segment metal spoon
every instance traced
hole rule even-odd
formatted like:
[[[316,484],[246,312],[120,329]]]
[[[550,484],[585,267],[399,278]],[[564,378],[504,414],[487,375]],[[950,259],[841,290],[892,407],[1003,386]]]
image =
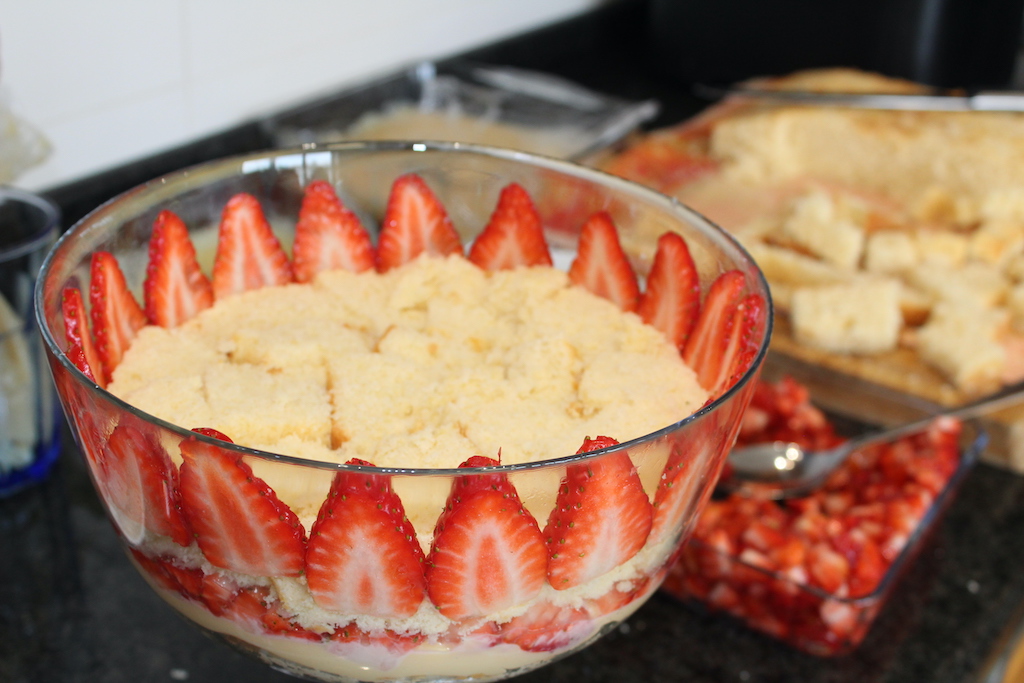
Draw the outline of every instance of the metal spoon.
[[[937,418],[948,417],[964,420],[984,415],[1020,402],[1024,399],[1024,389],[958,408],[939,412],[918,421],[878,431],[869,432],[850,439],[832,448],[818,451],[806,450],[799,444],[778,441],[733,449],[728,456],[729,467],[717,484],[717,491],[777,499],[805,496],[820,486],[824,481],[852,452],[872,444],[891,440],[921,431]]]

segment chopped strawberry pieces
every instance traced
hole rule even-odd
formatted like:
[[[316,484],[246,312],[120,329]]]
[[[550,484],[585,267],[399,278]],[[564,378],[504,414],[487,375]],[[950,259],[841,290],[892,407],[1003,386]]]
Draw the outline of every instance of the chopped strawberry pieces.
[[[192,540],[191,531],[182,511],[177,469],[155,434],[145,431],[146,426],[140,423],[138,427],[123,421],[109,435],[100,467],[95,470],[97,477],[101,479],[98,483],[107,503],[122,514],[134,514],[136,522],[153,533],[170,537],[177,545],[188,546]]]
[[[476,473],[456,476],[444,511],[438,519],[426,565],[427,590],[430,598],[441,614],[456,620],[483,616],[528,602],[539,593],[545,582],[547,557],[543,536],[535,519],[523,506],[513,486],[504,474]],[[497,461],[476,455],[460,467],[487,467],[497,465]]]
[[[212,283],[215,299],[222,299],[228,296],[263,287],[285,284],[293,280],[292,266],[265,216],[258,200],[250,194],[239,193],[229,200],[223,211],[219,229],[218,244],[215,259]]]
[[[684,239],[678,233],[668,232],[660,237],[652,266],[647,278],[645,290],[640,300],[637,312],[643,321],[661,331],[678,349],[683,349],[697,320],[700,307],[700,284],[697,270]]]
[[[552,265],[552,260],[540,217],[528,193],[518,183],[511,183],[502,190],[495,210],[488,224],[471,246],[468,256],[469,260],[484,269],[492,271],[523,266]]]
[[[413,174],[406,174],[396,179],[392,187],[383,219],[378,243],[377,264],[378,270],[383,272],[409,262],[424,253],[434,256],[446,256],[462,252],[461,240],[443,206],[420,176]]]
[[[680,561],[673,566],[665,583],[666,590],[682,597],[695,597],[744,619],[750,625],[816,654],[838,654],[862,640],[885,596],[878,597],[894,562],[930,512],[938,494],[947,490],[959,463],[959,422],[938,420],[922,433],[858,450],[812,495],[780,502],[734,496],[709,502],[697,522],[692,541],[685,546]],[[788,377],[777,383],[758,382],[748,410],[758,417],[747,420],[738,442],[795,441],[812,448],[827,448],[841,441],[821,411],[810,403],[807,389]]]
[[[564,590],[588,582],[627,561],[645,544],[652,526],[652,505],[643,488],[635,468],[626,451],[619,451],[568,466],[544,532],[549,554],[548,578],[553,589]],[[586,439],[578,452],[585,453],[617,445],[616,440],[606,437]]]
[[[569,271],[569,281],[585,288],[594,294],[612,301],[624,311],[635,311],[641,296],[635,273],[619,241],[618,233],[610,215],[602,211],[592,215],[581,228],[577,255]]]
[[[340,471],[336,474],[330,491],[311,530],[305,561],[309,588],[315,602],[325,609],[350,614],[362,614],[378,617],[408,617],[416,612],[425,597],[424,558],[411,523],[406,516],[402,503],[391,487],[390,477],[379,474]],[[370,466],[365,461],[353,460],[347,464]]]
[[[715,395],[723,382],[730,377],[734,357],[739,351],[739,341],[742,337],[737,320],[738,308],[745,280],[741,272],[733,270],[720,274],[708,291],[695,326],[683,350],[684,361],[696,372],[700,385]]]
[[[100,250],[92,255],[90,277],[90,298],[92,326],[96,349],[100,359],[105,377],[110,378],[139,330],[147,323],[146,316],[129,290],[123,274],[114,255]]]
[[[354,272],[361,272],[375,267],[376,255],[370,237],[357,216],[344,205],[329,182],[322,180],[317,180],[307,185],[295,230],[293,249],[293,264],[296,282],[311,282],[320,271],[342,269]]]
[[[68,348],[66,354],[69,360],[90,379],[102,387],[106,386],[106,378],[101,360],[93,342],[88,321],[88,317],[80,290],[69,286],[64,289],[62,299],[62,311]]]
[[[183,507],[199,546],[208,560],[217,567],[254,576],[298,576],[304,569],[305,538],[301,524],[296,516],[263,480],[255,476],[242,456],[191,436],[180,444],[183,461],[180,471],[180,485]],[[201,433],[228,441],[227,437],[208,429]]]
[[[212,286],[208,278],[202,272],[197,261],[196,254],[186,226],[178,216],[169,210],[162,210],[155,219],[149,243],[149,259],[144,287],[145,314],[151,323],[167,328],[176,327],[212,305],[214,299]]]

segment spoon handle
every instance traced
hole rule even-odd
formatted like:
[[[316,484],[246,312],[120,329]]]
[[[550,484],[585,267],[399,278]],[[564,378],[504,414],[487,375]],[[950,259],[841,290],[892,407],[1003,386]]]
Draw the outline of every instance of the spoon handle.
[[[936,419],[942,417],[947,417],[965,420],[985,415],[1024,401],[1024,389],[1018,389],[1010,393],[989,398],[970,404],[953,409],[940,411],[919,420],[880,431],[871,432],[849,439],[845,444],[848,450],[854,450],[874,443],[893,440],[903,436],[921,431]]]

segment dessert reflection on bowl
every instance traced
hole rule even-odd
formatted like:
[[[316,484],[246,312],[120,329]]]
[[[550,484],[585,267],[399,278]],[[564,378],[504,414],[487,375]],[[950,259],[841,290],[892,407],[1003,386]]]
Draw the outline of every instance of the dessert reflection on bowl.
[[[531,669],[581,648],[633,612],[656,589],[711,488],[738,428],[770,330],[768,295],[758,270],[734,242],[690,211],[638,186],[570,164],[499,150],[447,144],[357,143],[225,160],[198,167],[133,190],[88,216],[63,239],[45,264],[36,302],[59,394],[100,495],[136,566],[164,599],[203,628],[287,671],[327,680],[498,679]],[[664,233],[655,246],[629,240],[654,225]]]

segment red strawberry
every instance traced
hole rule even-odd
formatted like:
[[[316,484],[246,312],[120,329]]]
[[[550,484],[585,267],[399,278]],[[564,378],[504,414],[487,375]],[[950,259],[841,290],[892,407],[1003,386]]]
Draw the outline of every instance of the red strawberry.
[[[468,259],[485,270],[511,269],[521,266],[552,265],[552,260],[539,215],[528,193],[519,184],[511,183],[502,190],[495,210],[488,224],[471,246]]]
[[[847,559],[824,544],[820,544],[809,547],[807,555],[807,567],[812,583],[828,593],[835,593],[841,586],[845,584],[848,577],[850,568]]]
[[[76,288],[68,286],[63,290],[62,311],[65,329],[65,335],[68,346],[66,353],[70,361],[90,379],[102,387],[106,387],[106,378],[100,357],[94,345],[88,322],[88,318],[81,292]]]
[[[121,422],[110,434],[97,475],[103,479],[99,483],[108,504],[117,511],[115,515],[135,515],[134,522],[154,533],[169,537],[180,546],[189,546],[193,537],[181,509],[177,469],[156,436],[126,422]]]
[[[100,251],[93,254],[91,259],[90,290],[91,319],[96,348],[99,355],[105,377],[110,378],[139,330],[147,323],[146,316],[129,290],[122,272],[115,257],[108,252]]]
[[[659,330],[678,348],[683,349],[697,319],[700,308],[700,283],[696,268],[684,239],[678,233],[668,232],[659,237],[655,258],[646,282],[646,289],[641,297],[637,311],[643,321]]]
[[[316,180],[308,185],[305,192],[296,227],[293,249],[293,263],[296,282],[311,282],[321,270],[343,269],[353,272],[361,272],[374,267],[376,257],[370,237],[355,214],[346,208],[336,194],[331,184],[323,180]]]
[[[745,372],[752,366],[759,349],[758,342],[767,320],[767,305],[764,297],[758,294],[749,294],[739,302],[730,333],[729,351],[727,356],[728,372],[720,377],[714,393],[719,394],[740,379]]]
[[[593,625],[586,610],[578,607],[559,606],[546,602],[540,602],[531,607],[525,614],[516,617],[499,627],[498,641],[517,645],[523,650],[533,652],[549,652],[567,647],[581,641],[591,634]]]
[[[445,256],[463,251],[461,241],[441,203],[423,180],[415,173],[400,176],[393,184],[383,219],[378,243],[377,266],[379,271],[383,272],[411,261],[423,253],[435,256]]]
[[[380,617],[409,617],[417,611],[425,595],[423,555],[411,523],[406,516],[401,501],[391,488],[390,476],[357,472],[339,472],[312,528],[306,552],[306,574],[310,591],[315,602],[325,609],[350,614],[357,613]],[[352,460],[347,464],[372,466],[360,460]]]
[[[544,532],[549,554],[548,579],[554,589],[563,590],[585,583],[607,572],[633,557],[645,543],[652,526],[652,506],[643,488],[635,468],[626,450],[606,455],[568,466]],[[585,453],[616,445],[617,441],[607,437],[586,439],[578,452]]]
[[[221,616],[228,612],[238,593],[238,584],[228,576],[218,572],[203,575],[200,595],[203,602],[214,615]]]
[[[609,214],[602,211],[592,215],[581,228],[577,255],[569,271],[570,281],[587,289],[594,294],[612,301],[625,311],[636,311],[640,294],[635,273],[620,244],[616,228]]]
[[[195,438],[191,437],[181,442],[181,452],[184,459],[180,472],[180,487],[184,510],[200,548],[211,563],[223,569],[256,576],[297,576],[303,572],[304,536],[301,524],[296,516],[263,480],[255,476],[241,456]],[[227,437],[212,430],[200,430],[206,435],[230,441]]]
[[[200,569],[190,569],[177,566],[172,559],[150,557],[135,548],[129,548],[132,557],[142,570],[146,571],[152,578],[160,583],[165,589],[179,593],[184,597],[198,599],[202,591],[204,576]]]
[[[452,619],[477,617],[528,602],[538,594],[544,584],[547,560],[543,537],[536,521],[522,505],[515,489],[504,474],[469,474],[455,478],[444,512],[438,518],[426,570],[428,596],[442,614]],[[497,460],[474,455],[461,467],[487,467],[497,465]]]
[[[144,287],[145,314],[151,323],[167,328],[175,327],[190,319],[213,303],[213,289],[208,279],[201,271],[196,258],[196,254],[186,226],[177,215],[170,211],[162,210],[155,219],[149,243],[149,259]]]
[[[213,290],[216,299],[222,299],[230,295],[265,286],[281,285],[293,281],[292,268],[287,256],[273,232],[257,199],[249,194],[238,193],[229,200],[222,214],[213,274]]]
[[[707,294],[695,326],[683,350],[684,361],[696,372],[700,385],[712,393],[721,382],[729,377],[731,367],[730,348],[730,334],[736,323],[735,318],[745,279],[741,271],[733,270],[721,274],[712,284]]]
[[[706,445],[688,441],[681,441],[674,444],[660,478],[653,505],[653,523],[650,538],[660,540],[666,534],[678,531],[679,522],[687,517],[686,513],[697,505],[695,498],[696,487],[703,483],[698,475],[699,468],[696,462],[702,458],[702,450]]]
[[[398,663],[398,658],[424,641],[424,636],[416,632],[399,633],[388,629],[382,630],[366,631],[359,628],[354,621],[337,628],[329,634],[323,634],[322,639],[330,640],[332,652],[355,659],[371,653],[380,668],[388,668]]]

